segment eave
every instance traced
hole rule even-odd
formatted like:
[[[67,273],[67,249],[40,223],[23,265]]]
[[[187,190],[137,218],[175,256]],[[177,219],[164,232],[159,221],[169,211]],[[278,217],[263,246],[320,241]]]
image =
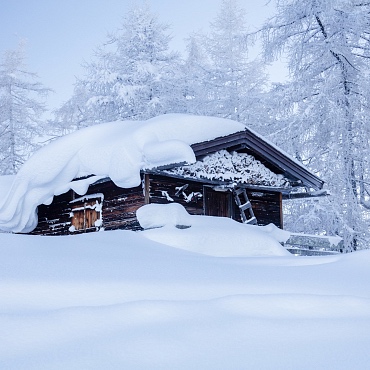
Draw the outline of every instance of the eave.
[[[209,141],[194,144],[191,146],[197,158],[216,152],[223,149],[233,148],[234,150],[241,149],[245,149],[257,158],[261,158],[281,172],[284,176],[293,181],[298,181],[297,185],[303,186],[317,190],[322,189],[324,181],[319,178],[308,170],[301,164],[279,149],[274,145],[247,128],[243,131],[237,132],[223,137],[219,137]]]

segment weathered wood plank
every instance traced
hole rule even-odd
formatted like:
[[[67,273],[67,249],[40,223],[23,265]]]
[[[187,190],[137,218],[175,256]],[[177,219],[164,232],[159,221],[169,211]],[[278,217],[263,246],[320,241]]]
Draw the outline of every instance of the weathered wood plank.
[[[103,187],[99,185],[98,190],[104,194],[104,198],[102,210],[102,225],[105,230],[123,229],[132,230],[137,230],[141,229],[136,217],[136,210],[145,204],[145,197],[141,185],[135,188],[125,189],[117,187],[112,181],[105,182]]]
[[[250,201],[252,205],[253,211],[258,222],[258,225],[266,225],[272,223],[281,228],[283,227],[282,206],[282,200],[281,193],[277,192],[259,191],[252,191],[247,188],[247,194]]]
[[[173,202],[181,204],[191,214],[196,215],[200,215],[204,214],[203,205],[203,185],[201,182],[197,182],[186,179],[181,179],[157,175],[150,175],[149,194],[150,203],[165,204]]]

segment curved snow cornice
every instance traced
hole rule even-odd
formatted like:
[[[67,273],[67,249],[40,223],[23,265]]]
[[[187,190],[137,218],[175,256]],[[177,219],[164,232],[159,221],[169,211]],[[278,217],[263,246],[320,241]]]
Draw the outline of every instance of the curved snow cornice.
[[[41,204],[50,204],[55,196],[63,193],[74,187],[71,180],[93,174],[97,176],[110,177],[117,186],[127,188],[138,186],[140,182],[140,169],[148,169],[175,163],[195,163],[195,154],[190,146],[195,143],[203,142],[244,130],[245,126],[241,123],[221,118],[194,116],[179,114],[168,114],[144,121],[118,121],[89,127],[57,139],[39,150],[29,159],[19,171],[9,192],[0,210],[0,230],[26,233],[33,230],[37,224],[37,207]],[[86,190],[90,183],[86,182]]]

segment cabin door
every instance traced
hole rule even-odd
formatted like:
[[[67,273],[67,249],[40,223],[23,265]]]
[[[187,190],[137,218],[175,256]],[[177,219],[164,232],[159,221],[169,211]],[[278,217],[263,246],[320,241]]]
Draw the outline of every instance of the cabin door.
[[[205,215],[212,216],[227,217],[232,218],[233,214],[233,201],[232,192],[227,190],[225,191],[215,191],[212,187],[204,186],[204,192],[203,190],[204,196],[203,198],[204,202],[204,209]]]

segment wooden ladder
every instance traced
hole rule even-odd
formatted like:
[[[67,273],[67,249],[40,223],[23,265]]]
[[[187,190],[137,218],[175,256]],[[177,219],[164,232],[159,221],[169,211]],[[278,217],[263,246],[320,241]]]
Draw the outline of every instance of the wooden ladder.
[[[237,205],[239,209],[241,217],[243,223],[255,225],[257,224],[257,220],[254,214],[251,203],[250,202],[245,189],[243,188],[235,188],[233,191],[234,198]]]

